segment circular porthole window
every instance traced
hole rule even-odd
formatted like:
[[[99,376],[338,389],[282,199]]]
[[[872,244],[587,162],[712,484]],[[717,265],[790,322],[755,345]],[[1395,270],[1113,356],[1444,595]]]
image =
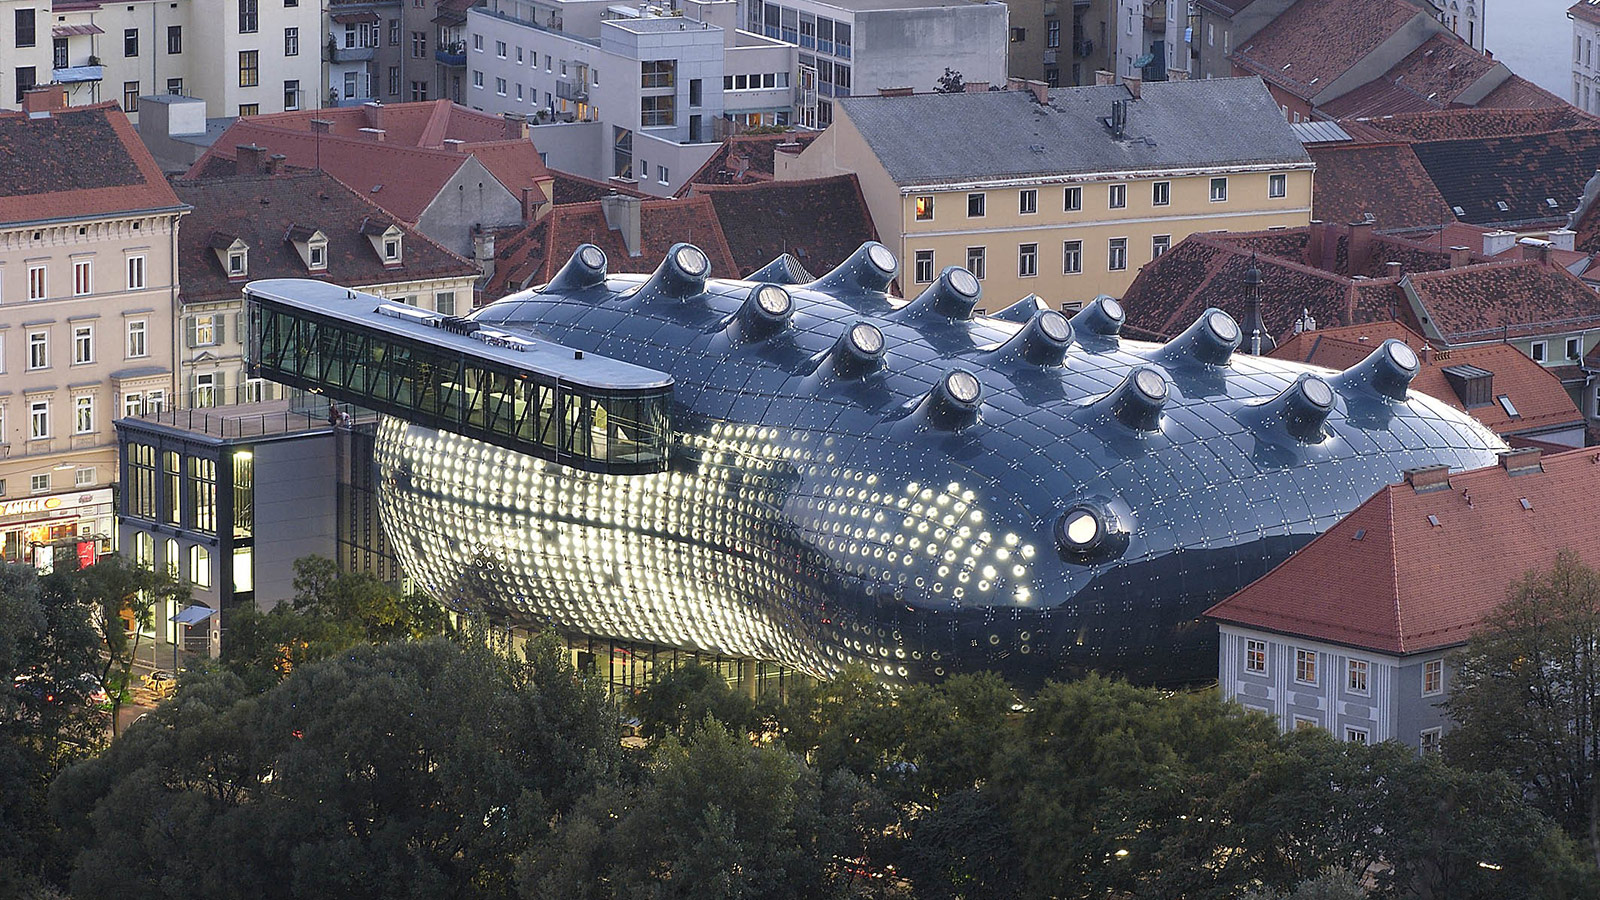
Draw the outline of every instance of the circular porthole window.
[[[678,248],[674,256],[675,263],[685,274],[695,277],[703,276],[708,272],[709,262],[705,254],[698,248],[689,245],[685,245]]]
[[[951,271],[948,277],[949,284],[957,292],[967,297],[974,297],[978,295],[980,288],[976,277],[969,271],[963,268],[956,268]]]
[[[944,380],[945,389],[953,400],[960,404],[967,406],[977,405],[981,394],[981,385],[977,377],[969,371],[958,369],[948,373]]]
[[[849,333],[849,340],[853,348],[861,355],[871,357],[880,354],[884,348],[884,339],[880,330],[875,326],[869,323],[862,322],[853,326]]]
[[[580,262],[589,269],[602,269],[606,264],[606,256],[600,248],[592,245],[586,245],[580,252]]]
[[[893,253],[886,247],[880,244],[875,244],[869,247],[867,255],[870,262],[878,269],[887,274],[895,272],[897,263]]]
[[[764,285],[758,289],[755,300],[757,304],[763,312],[772,317],[782,317],[788,314],[792,306],[792,300],[787,291],[776,285]]]

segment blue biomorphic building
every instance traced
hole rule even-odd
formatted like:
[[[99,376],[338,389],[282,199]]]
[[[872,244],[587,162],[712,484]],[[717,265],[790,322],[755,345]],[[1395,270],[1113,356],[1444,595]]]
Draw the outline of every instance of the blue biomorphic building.
[[[1199,680],[1215,673],[1216,633],[1201,612],[1261,575],[1407,469],[1430,465],[1473,468],[1492,463],[1503,444],[1468,416],[1407,389],[1419,360],[1394,340],[1342,373],[1242,353],[1242,327],[1215,309],[1165,345],[1123,339],[1120,304],[1103,296],[1069,318],[1031,297],[988,315],[978,313],[979,281],[954,267],[909,303],[888,296],[897,261],[883,245],[867,244],[836,270],[815,279],[784,257],[743,281],[710,279],[705,253],[680,243],[651,276],[609,276],[601,250],[583,245],[549,284],[501,299],[467,318],[442,317],[316,282],[276,281],[250,285],[252,367],[260,374],[384,412],[376,447],[383,521],[408,572],[440,601],[566,632],[769,661],[823,676],[855,661],[897,682],[992,669],[1023,685],[1102,669],[1154,684]]]

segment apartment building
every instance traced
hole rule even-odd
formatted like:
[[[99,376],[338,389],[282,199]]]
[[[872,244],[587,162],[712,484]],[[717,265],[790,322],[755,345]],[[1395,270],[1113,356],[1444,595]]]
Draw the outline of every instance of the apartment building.
[[[10,29],[0,33],[0,60],[11,59],[11,48],[18,48],[17,64],[0,70],[0,98],[8,102],[30,82],[66,84],[70,104],[117,101],[135,122],[140,94],[177,93],[205,99],[210,117],[249,115],[318,106],[323,67],[317,45],[322,42],[322,6],[303,0],[137,0],[113,3],[94,0],[0,0],[0,18]],[[20,40],[32,40],[27,49],[17,46]]]
[[[1595,44],[1600,42],[1600,0],[1581,0],[1569,7],[1567,15],[1573,21],[1572,92],[1569,99],[1572,104],[1588,112],[1600,114],[1600,72],[1595,63]]]
[[[1072,306],[1102,293],[1121,297],[1141,267],[1193,232],[1303,226],[1310,221],[1313,164],[1262,83],[1254,78],[1124,84],[1050,90],[1041,83],[1014,83],[1015,90],[850,98],[839,104],[840,115],[830,130],[792,159],[779,159],[779,179],[855,172],[881,239],[898,252],[904,289],[914,294],[949,266],[964,266],[979,278],[994,309],[1033,292],[1056,304]]]
[[[112,548],[112,489],[118,473],[113,419],[170,404],[173,390],[173,301],[176,290],[175,244],[179,219],[186,211],[122,113],[111,102],[67,109],[61,87],[29,91],[22,112],[0,113],[0,145],[8,149],[0,171],[0,509],[0,535],[5,560],[49,568],[56,553],[76,552],[87,560]]]

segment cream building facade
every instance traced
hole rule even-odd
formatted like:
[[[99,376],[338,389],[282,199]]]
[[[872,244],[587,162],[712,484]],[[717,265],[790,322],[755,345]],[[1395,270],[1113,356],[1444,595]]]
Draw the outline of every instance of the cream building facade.
[[[29,112],[0,114],[0,131],[7,146],[30,148],[7,163],[25,174],[26,190],[0,191],[0,539],[5,560],[50,567],[55,553],[71,550],[90,556],[112,550],[112,486],[117,477],[116,417],[165,407],[173,397],[173,307],[176,290],[175,245],[179,221],[186,211],[120,112],[110,104],[69,110],[52,104],[44,90],[28,94]]]
[[[1242,231],[1306,225],[1310,219],[1313,164],[1258,78],[1053,89],[1032,82],[1004,92],[852,98],[840,104],[841,114],[830,129],[800,154],[777,160],[778,178],[805,178],[855,172],[880,236],[901,256],[901,287],[910,296],[949,266],[964,266],[983,281],[986,307],[994,310],[1031,293],[1070,309],[1101,293],[1120,297],[1142,266],[1193,232],[1220,230]],[[982,135],[972,133],[973,122],[983,123]]]

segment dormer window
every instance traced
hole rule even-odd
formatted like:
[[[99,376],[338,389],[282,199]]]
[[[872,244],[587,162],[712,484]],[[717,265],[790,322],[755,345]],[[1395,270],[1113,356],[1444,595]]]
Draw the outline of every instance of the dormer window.
[[[403,262],[403,233],[399,226],[367,219],[363,221],[360,231],[368,238],[385,267],[392,268],[401,266]]]
[[[290,227],[286,237],[293,245],[309,271],[315,273],[326,273],[328,262],[328,240],[325,234],[319,230],[308,226],[295,225]]]
[[[209,242],[230,282],[243,280],[248,277],[249,261],[249,247],[243,240],[234,236],[214,231]]]
[[[325,271],[327,266],[326,259],[327,252],[326,241],[308,244],[308,268],[314,271]]]
[[[399,236],[393,237],[386,237],[383,244],[384,248],[383,253],[385,263],[399,263],[401,255],[401,242]]]
[[[228,256],[228,270],[230,278],[243,277],[247,275],[247,251],[239,251],[237,252],[230,252]]]

